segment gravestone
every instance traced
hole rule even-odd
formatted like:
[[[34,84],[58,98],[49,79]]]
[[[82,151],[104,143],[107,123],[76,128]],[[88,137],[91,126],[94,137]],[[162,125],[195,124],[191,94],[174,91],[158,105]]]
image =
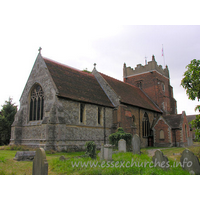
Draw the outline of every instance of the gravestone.
[[[126,141],[124,139],[120,139],[118,142],[118,151],[122,152],[126,152]]]
[[[193,152],[188,149],[185,149],[182,153],[182,155],[180,159],[181,164],[183,169],[189,171],[191,175],[195,173],[196,175],[200,175],[200,166],[199,159],[195,156]]]
[[[188,137],[187,140],[187,144],[188,146],[192,146],[193,144],[193,142],[192,137]]]
[[[140,151],[141,145],[139,136],[136,134],[135,134],[132,139],[132,144],[133,154],[139,154],[139,156],[141,152]]]
[[[155,168],[157,166],[162,168],[163,169],[169,169],[170,165],[169,167],[169,162],[167,157],[162,154],[164,153],[159,150],[156,150],[154,156],[152,158],[154,165]]]
[[[60,156],[59,160],[63,161],[67,159],[62,155],[63,156]]]
[[[18,151],[17,153],[16,151],[15,157],[13,159],[17,161],[32,161],[34,158],[36,152],[34,151]]]
[[[32,175],[48,175],[48,164],[46,159],[46,155],[44,150],[43,148],[39,148],[36,150],[36,154],[34,158],[33,163]]]
[[[106,144],[105,146],[104,144],[104,159],[107,161],[111,161],[112,159],[112,147],[114,147],[110,144]]]

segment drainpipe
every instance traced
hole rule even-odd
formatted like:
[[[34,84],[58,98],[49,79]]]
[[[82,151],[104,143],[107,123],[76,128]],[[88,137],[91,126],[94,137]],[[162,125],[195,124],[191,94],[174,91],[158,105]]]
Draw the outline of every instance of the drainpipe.
[[[140,107],[139,109],[139,139],[140,137]]]
[[[106,144],[106,128],[105,115],[105,106],[104,108],[104,144]]]

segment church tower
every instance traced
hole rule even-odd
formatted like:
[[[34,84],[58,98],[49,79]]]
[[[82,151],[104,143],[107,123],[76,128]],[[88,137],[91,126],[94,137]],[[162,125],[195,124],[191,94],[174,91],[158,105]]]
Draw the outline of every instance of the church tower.
[[[138,87],[146,93],[163,112],[163,114],[177,114],[177,110],[176,101],[173,97],[173,88],[170,84],[170,80],[168,66],[167,66],[163,69],[161,65],[158,65],[153,54],[152,59],[152,60],[145,64],[145,66],[138,64],[136,68],[134,70],[130,67],[126,67],[125,63],[123,69],[123,74],[124,82],[131,84]]]

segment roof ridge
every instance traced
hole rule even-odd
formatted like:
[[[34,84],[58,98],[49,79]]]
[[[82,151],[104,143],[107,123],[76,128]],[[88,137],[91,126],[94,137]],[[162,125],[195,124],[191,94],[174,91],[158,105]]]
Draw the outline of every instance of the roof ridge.
[[[120,91],[117,92],[115,87],[115,90],[113,87],[113,85],[111,86],[114,90],[118,95],[119,96],[121,97],[121,100],[120,101],[124,103],[137,106],[148,109],[152,110],[156,110],[158,112],[162,112],[155,104],[141,89],[135,86],[130,84],[117,79],[104,74],[100,72],[99,72],[102,76],[103,78],[107,78],[108,82],[110,80],[111,82],[115,82],[120,84],[125,88],[129,89],[129,91],[132,90],[141,95],[138,95],[142,98],[144,97],[145,99],[144,100],[148,105],[149,106],[145,107],[141,105],[137,101],[137,99],[133,105],[133,101],[131,104],[130,101],[125,98],[127,97],[121,96],[120,93]]]
[[[48,61],[61,66],[64,67],[69,68],[73,70],[77,71],[83,74],[93,76],[91,73],[88,73],[75,68],[65,64],[59,62],[45,57],[43,57],[44,61]]]
[[[141,89],[136,86],[133,85],[129,83],[127,83],[118,79],[112,77],[107,75],[100,72],[99,73],[113,79],[124,84],[126,84],[137,89],[141,91]]]
[[[164,117],[173,116],[182,116],[182,114],[166,114],[168,115],[163,115]]]
[[[152,102],[155,107],[156,105],[156,109],[157,107],[163,114],[163,112],[156,104],[143,90],[139,88],[144,94],[144,96],[145,94],[147,98]]]

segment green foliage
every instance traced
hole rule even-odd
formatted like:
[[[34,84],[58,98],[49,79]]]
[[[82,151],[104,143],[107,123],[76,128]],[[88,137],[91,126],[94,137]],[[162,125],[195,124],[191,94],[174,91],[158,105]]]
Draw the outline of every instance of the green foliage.
[[[196,129],[195,130],[195,134],[197,139],[200,140],[200,115],[197,115],[195,120],[193,120],[190,122],[192,126],[192,128]]]
[[[184,73],[184,77],[181,82],[181,84],[186,91],[187,94],[189,99],[193,100],[198,99],[199,102],[200,98],[200,60],[193,59],[190,64],[186,66],[187,71]],[[197,137],[198,138],[199,138],[200,132],[200,115],[198,115],[195,120],[191,121],[191,124],[194,129],[195,127],[195,133]],[[195,111],[199,111],[200,113],[200,105],[197,105],[195,109]]]
[[[118,141],[121,139],[124,139],[125,140],[127,145],[127,149],[129,150],[131,145],[132,135],[129,133],[125,133],[122,127],[119,127],[117,130],[117,132],[113,133],[109,136],[109,140],[112,145],[115,145],[116,149],[118,145]]]
[[[88,143],[87,141],[85,145],[86,149],[86,150],[85,154],[93,159],[97,158],[96,157],[96,144],[92,141],[88,141]]]
[[[87,68],[81,71],[84,71],[82,72],[93,73],[89,71],[88,72]]]
[[[17,111],[17,106],[14,105],[14,103],[12,103],[12,98],[8,98],[10,99],[7,101],[4,102],[6,103],[2,106],[2,110],[0,112],[0,145],[5,145],[9,144],[10,139],[11,135],[11,126],[14,120],[14,117]]]
[[[181,82],[181,84],[186,91],[186,92],[189,97],[189,99],[194,100],[197,98],[199,101],[200,97],[200,60],[199,60],[193,59],[190,64],[186,66],[187,71],[184,73],[184,77]]]

